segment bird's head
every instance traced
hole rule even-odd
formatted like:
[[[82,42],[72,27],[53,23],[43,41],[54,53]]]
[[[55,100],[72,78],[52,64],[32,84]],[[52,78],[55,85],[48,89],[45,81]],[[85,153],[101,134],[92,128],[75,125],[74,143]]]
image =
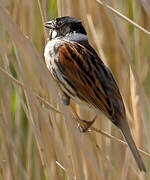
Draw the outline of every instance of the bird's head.
[[[54,20],[45,22],[44,27],[45,25],[45,27],[50,29],[50,37],[48,38],[53,39],[59,37],[64,37],[68,35],[69,34],[74,33],[78,33],[86,35],[87,34],[80,20],[77,19],[73,17],[65,16],[63,17],[57,18]]]

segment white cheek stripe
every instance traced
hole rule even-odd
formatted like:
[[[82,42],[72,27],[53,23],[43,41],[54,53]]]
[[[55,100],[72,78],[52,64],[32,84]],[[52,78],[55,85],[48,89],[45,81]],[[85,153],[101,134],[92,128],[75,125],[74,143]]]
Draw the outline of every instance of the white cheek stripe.
[[[55,29],[52,33],[52,38],[55,38],[57,35],[57,31]]]

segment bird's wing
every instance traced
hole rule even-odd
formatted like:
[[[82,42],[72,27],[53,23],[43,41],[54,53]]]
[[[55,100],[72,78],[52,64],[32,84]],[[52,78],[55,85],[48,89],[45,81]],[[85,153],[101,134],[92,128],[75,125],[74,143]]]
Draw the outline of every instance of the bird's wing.
[[[123,110],[124,112],[124,108],[119,90],[116,84],[110,71],[104,64],[100,59],[96,53],[88,43],[88,48],[78,43],[65,42],[64,44],[60,46],[59,51],[59,60],[57,65],[58,65],[60,71],[64,74],[65,78],[65,79],[71,86],[75,91],[77,96],[82,100],[100,110],[110,119],[113,119],[114,112],[120,110],[119,106],[116,110],[115,108],[115,104],[117,108],[120,102],[120,105],[123,106]]]

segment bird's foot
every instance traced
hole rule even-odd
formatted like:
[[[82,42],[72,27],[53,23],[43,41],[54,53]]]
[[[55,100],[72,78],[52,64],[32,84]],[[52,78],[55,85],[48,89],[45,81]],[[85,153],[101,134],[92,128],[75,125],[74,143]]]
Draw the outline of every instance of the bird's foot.
[[[92,125],[95,121],[97,117],[97,114],[93,119],[92,121],[81,120],[80,118],[80,121],[78,123],[78,128],[80,132],[87,132]]]

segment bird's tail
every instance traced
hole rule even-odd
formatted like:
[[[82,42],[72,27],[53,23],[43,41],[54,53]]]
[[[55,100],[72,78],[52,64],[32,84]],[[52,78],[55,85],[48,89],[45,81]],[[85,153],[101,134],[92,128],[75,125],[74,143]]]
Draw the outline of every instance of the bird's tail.
[[[121,124],[120,124],[119,128],[120,128],[124,136],[127,143],[128,144],[131,151],[138,166],[140,170],[141,171],[147,172],[146,171],[146,169],[142,159],[141,158],[141,157],[137,149],[134,141],[132,137],[131,132],[129,128],[128,124],[126,120],[120,121],[123,123]]]

